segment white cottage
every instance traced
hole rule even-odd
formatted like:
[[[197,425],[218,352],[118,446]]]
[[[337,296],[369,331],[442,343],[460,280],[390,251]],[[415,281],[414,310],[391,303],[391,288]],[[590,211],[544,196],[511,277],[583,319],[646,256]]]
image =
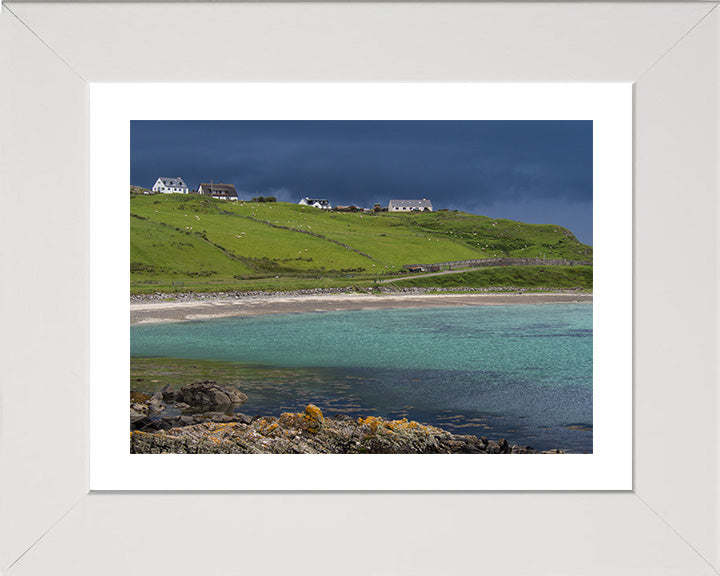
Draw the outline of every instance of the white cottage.
[[[201,183],[198,188],[198,194],[208,195],[214,198],[237,201],[238,199],[238,195],[234,185],[230,184],[216,183],[213,182],[209,183]]]
[[[152,188],[153,192],[158,193],[181,193],[185,194],[189,193],[188,187],[184,182],[182,178],[178,177],[174,178],[170,177],[159,177]]]
[[[424,198],[420,200],[390,200],[388,206],[388,211],[393,212],[398,211],[402,212],[421,211],[427,211],[432,212],[433,210],[431,201]]]
[[[331,208],[329,201],[325,199],[313,199],[305,197],[299,201],[299,204],[302,205],[310,206],[321,209],[330,210]]]

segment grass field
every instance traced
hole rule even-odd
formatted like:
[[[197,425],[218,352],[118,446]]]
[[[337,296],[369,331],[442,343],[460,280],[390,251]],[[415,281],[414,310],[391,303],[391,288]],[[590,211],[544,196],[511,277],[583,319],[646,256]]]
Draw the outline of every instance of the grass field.
[[[132,195],[130,199],[131,253],[131,292],[237,290],[283,290],[372,284],[374,280],[400,274],[403,265],[501,256],[561,258],[592,261],[592,247],[579,243],[570,231],[554,225],[535,225],[456,212],[403,214],[387,213],[339,213],[286,203],[229,202],[196,195]],[[440,285],[429,278],[431,285]]]

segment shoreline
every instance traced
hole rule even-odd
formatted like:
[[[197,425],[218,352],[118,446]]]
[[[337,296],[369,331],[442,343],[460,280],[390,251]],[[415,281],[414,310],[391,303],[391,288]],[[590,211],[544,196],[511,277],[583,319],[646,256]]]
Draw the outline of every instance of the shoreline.
[[[559,449],[540,451],[528,446],[511,444],[504,438],[494,441],[482,436],[455,434],[436,426],[423,424],[405,418],[393,420],[376,416],[353,417],[339,414],[327,418],[315,404],[308,404],[303,412],[284,412],[278,416],[250,416],[240,413],[229,414],[216,410],[244,404],[248,397],[232,386],[219,386],[210,380],[184,386],[180,391],[162,391],[152,396],[136,394],[130,398],[130,424],[131,453],[239,453],[288,454],[292,453],[359,454],[365,453],[392,454],[444,453],[491,454],[566,453]],[[206,409],[202,414],[156,418],[166,409],[166,402],[178,402],[189,408],[188,402]]]
[[[269,293],[249,295],[216,295],[204,298],[186,297],[181,301],[170,301],[166,299],[136,298],[130,305],[130,324],[135,325],[212,319],[239,316],[374,309],[445,307],[454,306],[571,303],[593,303],[593,294],[571,291],[550,292],[499,292],[446,293],[440,292],[364,293]]]

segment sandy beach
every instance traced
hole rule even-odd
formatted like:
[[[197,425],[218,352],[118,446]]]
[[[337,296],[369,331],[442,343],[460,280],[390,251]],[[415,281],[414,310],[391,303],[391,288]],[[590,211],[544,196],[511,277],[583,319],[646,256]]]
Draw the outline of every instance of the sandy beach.
[[[406,308],[493,305],[592,302],[593,296],[587,293],[486,293],[452,294],[435,293],[365,294],[349,294],[289,295],[269,295],[230,297],[185,301],[162,301],[131,303],[130,308],[131,325],[164,322],[175,322],[238,316],[314,312],[385,308]]]

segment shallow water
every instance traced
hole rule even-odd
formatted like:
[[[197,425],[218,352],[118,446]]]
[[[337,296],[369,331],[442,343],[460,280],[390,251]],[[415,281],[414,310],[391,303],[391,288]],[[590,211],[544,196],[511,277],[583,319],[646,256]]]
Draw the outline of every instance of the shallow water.
[[[499,438],[540,449],[559,448],[573,452],[592,452],[592,304],[538,304],[532,305],[476,306],[441,308],[368,310],[241,317],[192,322],[133,326],[131,330],[131,355],[217,360],[262,365],[238,383],[250,400],[239,409],[248,414],[271,414],[300,409],[314,401],[326,414],[375,415],[394,418],[403,417],[442,427],[452,432]]]

